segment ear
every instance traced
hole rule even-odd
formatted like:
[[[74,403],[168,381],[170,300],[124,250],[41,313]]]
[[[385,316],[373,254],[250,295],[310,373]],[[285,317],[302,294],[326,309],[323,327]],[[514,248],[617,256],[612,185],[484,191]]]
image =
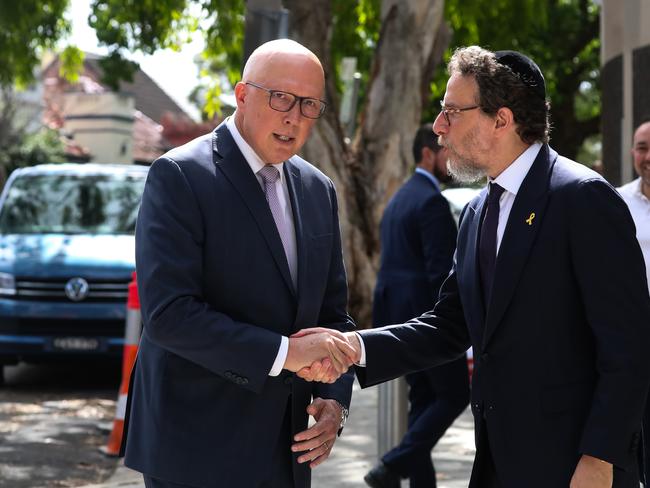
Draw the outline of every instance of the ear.
[[[235,96],[237,107],[238,109],[244,105],[247,92],[245,83],[241,82],[238,82],[235,86]]]
[[[511,110],[506,107],[502,107],[496,112],[495,119],[495,129],[502,130],[510,128],[514,128],[514,116]]]
[[[434,154],[431,148],[427,147],[428,146],[423,146],[421,152],[421,156],[420,161],[424,162],[430,160]]]

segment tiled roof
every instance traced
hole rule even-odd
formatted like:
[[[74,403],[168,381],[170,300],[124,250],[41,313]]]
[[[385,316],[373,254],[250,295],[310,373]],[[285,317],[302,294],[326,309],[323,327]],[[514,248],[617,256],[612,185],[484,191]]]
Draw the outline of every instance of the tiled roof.
[[[181,114],[189,118],[189,115],[141,69],[137,69],[133,77],[133,82],[121,82],[119,91],[132,94],[135,100],[135,108],[156,122],[161,123],[162,117],[165,112],[169,112],[177,114]],[[101,83],[101,75],[102,71],[99,62],[100,57],[92,54],[86,53],[84,61],[87,68],[94,71]]]

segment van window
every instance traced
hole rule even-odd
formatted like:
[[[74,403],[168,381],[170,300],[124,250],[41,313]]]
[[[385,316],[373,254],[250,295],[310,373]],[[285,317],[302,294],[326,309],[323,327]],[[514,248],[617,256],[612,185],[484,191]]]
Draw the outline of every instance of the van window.
[[[48,233],[65,234],[134,234],[137,213],[145,182],[145,176],[120,174],[107,175],[38,174],[16,178],[9,189],[0,214],[0,234],[44,234]]]

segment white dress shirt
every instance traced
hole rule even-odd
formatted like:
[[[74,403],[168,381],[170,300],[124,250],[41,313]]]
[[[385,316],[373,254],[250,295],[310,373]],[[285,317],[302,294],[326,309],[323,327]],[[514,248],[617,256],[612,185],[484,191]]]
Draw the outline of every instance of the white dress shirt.
[[[518,191],[525,178],[533,164],[542,146],[542,143],[535,143],[530,146],[499,175],[494,179],[489,178],[488,180],[497,184],[505,190],[499,199],[500,205],[499,220],[497,230],[497,255],[504,234],[509,216]],[[358,364],[360,366],[366,366],[366,360],[365,346],[361,335],[357,334],[360,340],[361,352],[361,358]]]
[[[289,232],[290,237],[287,240],[287,247],[285,250],[295,288],[296,284],[297,271],[297,259],[295,229],[292,211],[286,178],[283,171],[283,162],[272,165],[279,170],[280,177],[275,183],[278,197]],[[236,144],[255,175],[263,191],[264,189],[264,182],[259,172],[266,164],[261,159],[243,138],[238,130],[234,121],[234,114],[226,120],[226,126],[230,132]],[[278,353],[270,371],[268,376],[278,376],[282,370],[287,357],[289,341],[286,336],[282,336]]]
[[[641,178],[637,179],[618,188],[620,194],[626,202],[628,206],[636,227],[636,236],[641,248],[645,262],[646,272],[650,293],[650,200],[641,192]]]

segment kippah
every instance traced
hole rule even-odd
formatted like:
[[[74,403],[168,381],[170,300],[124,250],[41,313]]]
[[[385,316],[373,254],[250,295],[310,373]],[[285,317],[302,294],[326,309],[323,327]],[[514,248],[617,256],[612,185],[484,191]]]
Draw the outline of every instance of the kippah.
[[[508,50],[504,50],[494,52],[495,58],[499,64],[509,67],[520,80],[535,93],[542,98],[546,97],[545,85],[545,81],[540,69],[531,59],[516,51]]]

